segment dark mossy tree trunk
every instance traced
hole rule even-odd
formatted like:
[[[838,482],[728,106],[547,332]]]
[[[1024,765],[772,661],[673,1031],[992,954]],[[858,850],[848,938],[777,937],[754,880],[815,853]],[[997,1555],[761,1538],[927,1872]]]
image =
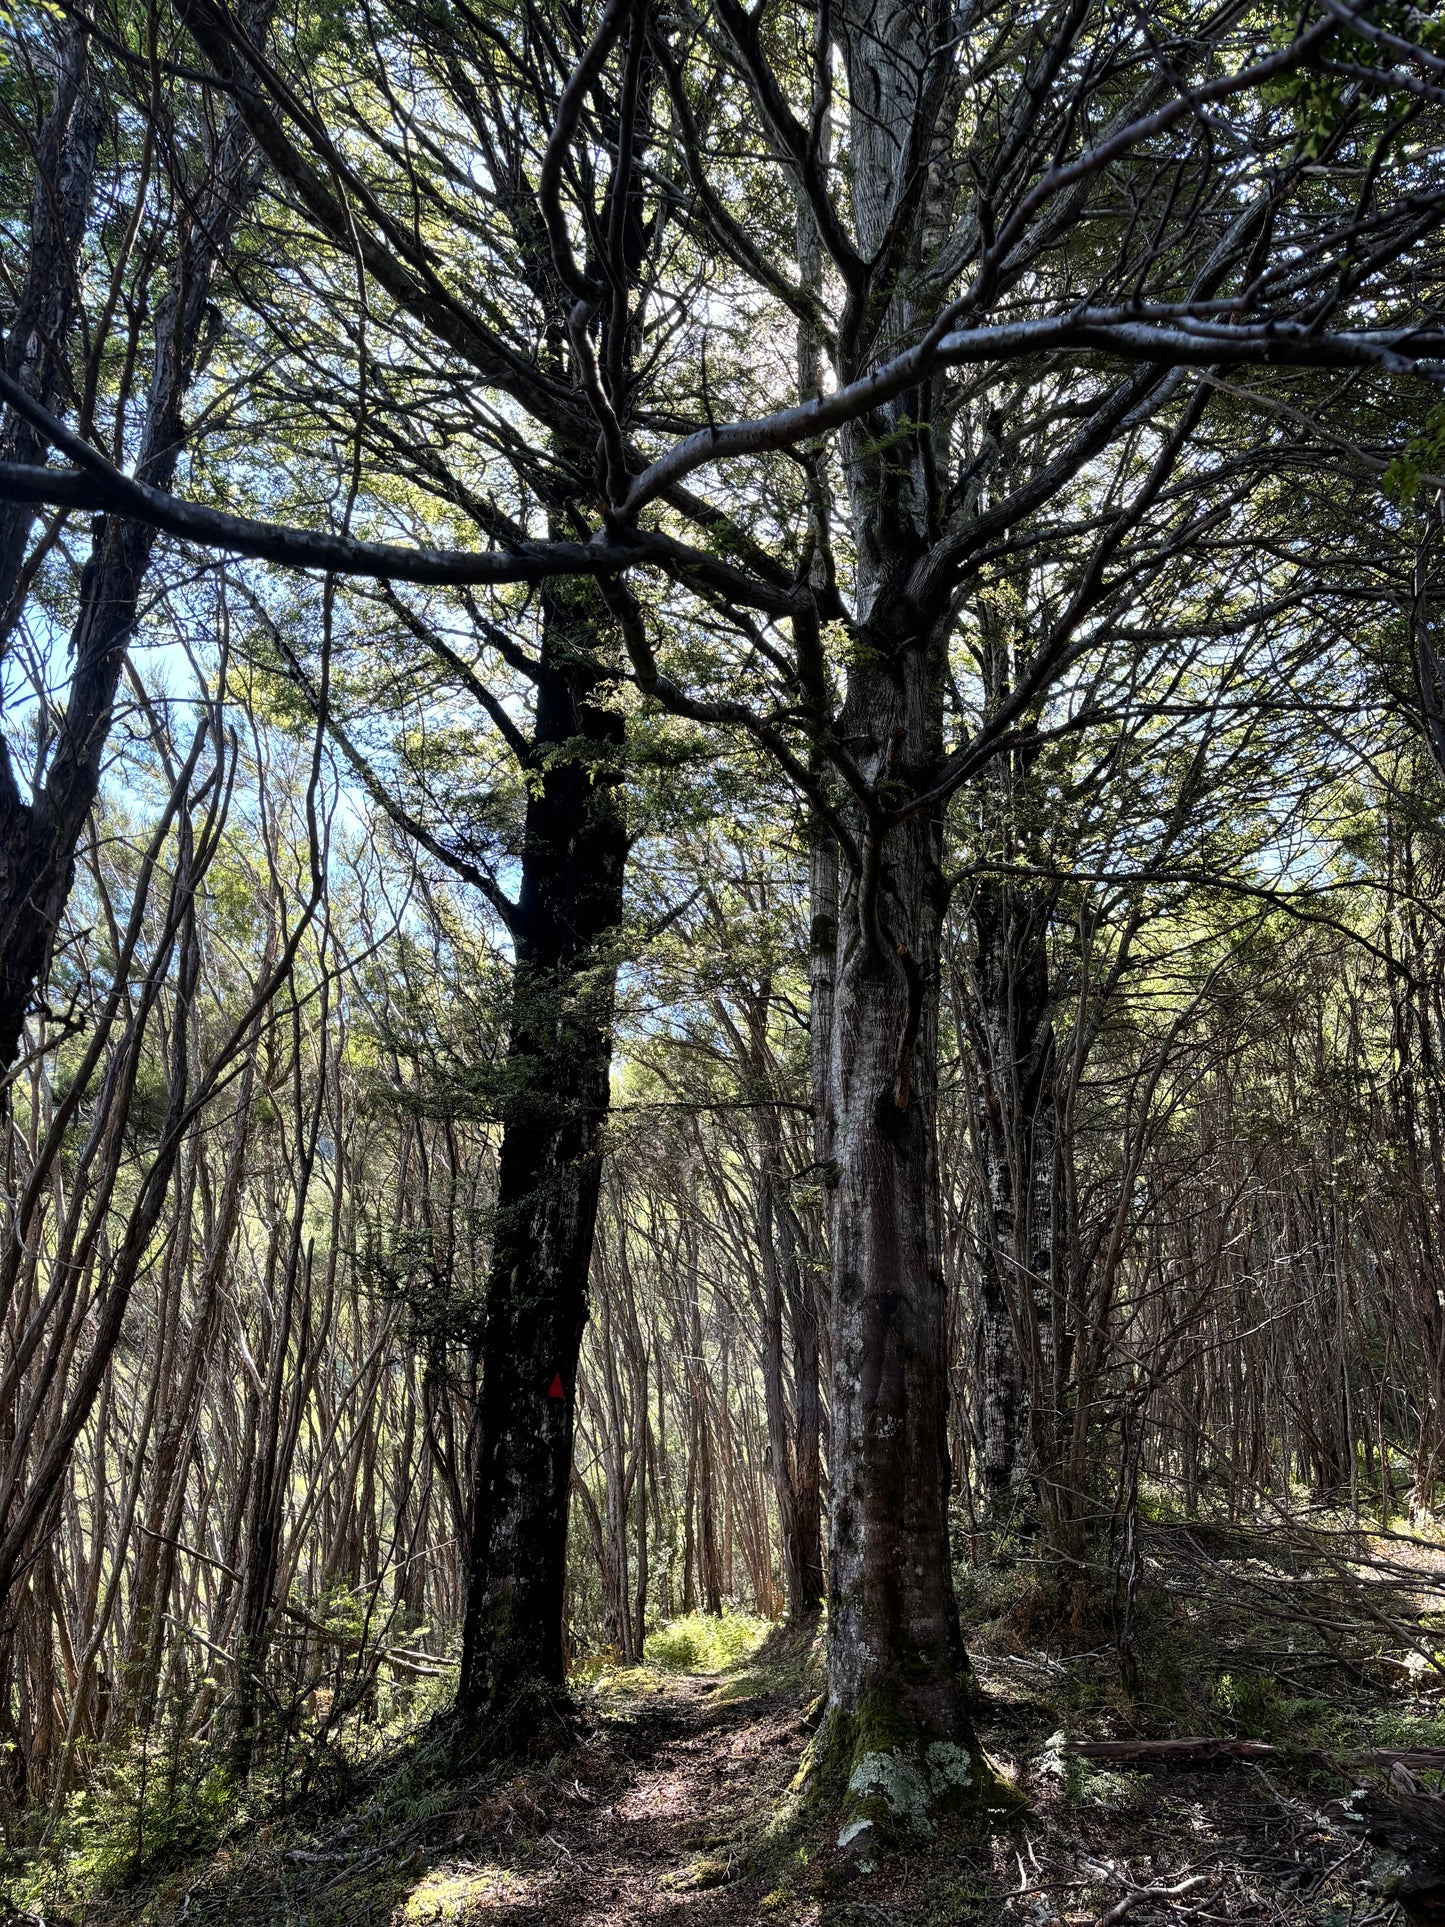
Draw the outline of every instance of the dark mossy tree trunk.
[[[939,974],[945,889],[942,809],[908,806],[933,788],[942,759],[942,690],[946,627],[909,602],[905,585],[928,540],[915,424],[900,407],[891,434],[848,437],[853,521],[859,554],[858,635],[838,732],[869,780],[875,802],[849,811],[855,859],[842,865],[825,1134],[832,1151],[832,1384],[828,1722],[820,1755],[846,1787],[851,1818],[843,1834],[862,1843],[878,1821],[928,1827],[934,1806],[976,1804],[988,1782],[966,1707],[969,1675],[955,1600],[948,1529],[947,1330],[936,1128]]]
[[[937,983],[944,890],[940,823],[921,812],[866,852],[862,875],[846,867],[840,917],[830,1096],[835,1184],[833,1225],[831,1520],[828,1598],[830,1731],[827,1742],[867,1820],[879,1800],[896,1810],[898,1784],[927,1805],[973,1786],[981,1770],[965,1703],[968,1674],[955,1601],[948,1535],[947,1350],[936,1140]],[[930,639],[879,637],[873,664],[852,676],[841,727],[851,741],[867,740],[877,769],[887,760],[897,781],[922,788],[935,761],[927,689],[933,651]]]
[[[623,721],[600,639],[607,620],[596,591],[580,583],[545,592],[534,745],[514,937],[516,961],[494,1235],[482,1344],[480,1445],[458,1711],[478,1741],[524,1739],[536,1687],[555,1694],[564,1684],[563,1606],[578,1357],[588,1310],[588,1284],[600,1174],[600,1138],[608,1110],[611,1033],[627,839],[619,791]]]
[[[956,1602],[949,1531],[948,1344],[937,1142],[938,995],[942,926],[947,901],[941,810],[909,806],[932,789],[941,756],[941,708],[936,698],[943,638],[897,622],[903,599],[883,593],[873,600],[838,729],[895,813],[882,830],[859,809],[851,826],[861,861],[843,865],[828,1105],[832,1149],[831,1490],[828,1591],[828,1716],[815,1757],[845,1809],[840,1842],[865,1851],[875,1825],[927,1834],[939,1809],[973,1813],[1008,1800],[982,1758],[969,1713],[970,1673]]]

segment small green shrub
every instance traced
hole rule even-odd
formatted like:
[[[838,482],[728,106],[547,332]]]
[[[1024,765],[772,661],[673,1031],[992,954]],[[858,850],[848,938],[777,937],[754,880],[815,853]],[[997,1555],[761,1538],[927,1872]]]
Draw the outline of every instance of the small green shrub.
[[[1067,1750],[1068,1734],[1062,1730],[1051,1736],[1035,1764],[1035,1772],[1042,1779],[1054,1779],[1062,1784],[1066,1800],[1073,1806],[1093,1806],[1111,1810],[1127,1809],[1139,1801],[1148,1783],[1146,1775],[1126,1769],[1114,1770],[1094,1765]]]
[[[1286,1716],[1277,1684],[1271,1679],[1259,1676],[1222,1673],[1215,1682],[1211,1694],[1214,1705],[1230,1717],[1242,1737],[1266,1739],[1272,1737],[1280,1728]]]
[[[746,1613],[724,1612],[720,1617],[698,1612],[669,1622],[645,1639],[646,1662],[670,1673],[716,1673],[746,1656],[758,1645],[769,1630],[770,1621]]]
[[[1445,1713],[1419,1713],[1390,1709],[1375,1713],[1369,1722],[1367,1736],[1370,1744],[1380,1747],[1408,1749],[1445,1747]]]

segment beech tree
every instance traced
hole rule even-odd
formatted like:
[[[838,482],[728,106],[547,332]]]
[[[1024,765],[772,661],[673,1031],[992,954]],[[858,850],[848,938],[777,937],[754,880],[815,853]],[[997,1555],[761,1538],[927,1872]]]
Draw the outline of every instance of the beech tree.
[[[1200,429],[1234,371],[1250,369],[1256,434],[1331,368],[1393,398],[1408,440],[1444,347],[1433,302],[1444,191],[1433,169],[1444,69],[1426,34],[1336,0],[1299,19],[1220,7],[1181,23],[1166,9],[858,7],[654,11],[640,0],[611,0],[599,17],[518,9],[502,104],[489,91],[501,30],[467,18],[467,44],[396,15],[384,40],[368,14],[309,66],[214,0],[194,0],[184,15],[300,224],[358,291],[333,335],[335,361],[355,371],[345,512],[322,528],[175,499],[6,374],[4,399],[65,466],[23,457],[0,470],[5,499],[90,509],[238,555],[351,576],[474,587],[595,580],[641,694],[701,725],[741,732],[772,755],[816,814],[817,930],[830,928],[829,850],[838,855],[836,936],[813,1021],[826,1037],[832,1376],[828,1722],[816,1755],[856,1807],[855,1841],[897,1804],[990,1797],[971,1727],[948,1544],[948,1361],[936,1128],[946,809],[951,797],[1031,735],[1050,689],[1079,693],[1058,729],[1088,728],[1087,666],[1100,632],[1228,503],[1229,466],[1196,459]],[[541,1461],[529,1457],[513,1415],[541,1360],[537,1333],[580,1334],[580,1283],[517,1282],[546,1294],[543,1318],[489,1311],[487,1373],[500,1373],[479,1518],[524,1489],[560,1570],[566,1416]],[[469,460],[467,517],[488,546],[443,548],[406,539],[410,503],[387,494],[380,443],[410,447],[411,380],[446,396]],[[967,617],[986,570],[1028,554],[1062,528],[1071,538],[1038,627],[1001,680],[967,658]],[[539,1662],[475,1624],[463,1701],[474,1711]],[[547,1129],[535,1155],[573,1160],[589,1147]],[[552,486],[559,443],[572,467],[561,504]],[[375,533],[352,532],[358,502]]]
[[[384,587],[374,598],[351,589],[334,639],[356,688],[333,698],[332,726],[344,754],[376,804],[478,893],[512,949],[509,1048],[491,1097],[502,1125],[487,1288],[473,1339],[481,1362],[470,1580],[459,1702],[472,1733],[494,1746],[550,1726],[565,1679],[563,1610],[577,1387],[607,1111],[614,983],[623,941],[625,715],[619,695],[623,656],[614,613],[593,583],[543,571],[534,604]],[[456,437],[451,374],[397,360],[384,374],[362,341],[354,391],[337,392],[329,370],[335,339],[266,304],[256,317],[287,349],[267,388],[279,411],[295,384],[389,491],[404,486],[483,539],[526,542],[526,518],[537,506],[559,540],[584,516],[594,487],[591,441],[560,403],[575,381],[575,353],[554,314],[559,284],[528,170],[545,128],[539,111],[567,85],[568,60],[535,18],[520,17],[515,44],[444,8],[396,17],[391,54],[447,123],[454,151],[494,184],[498,225],[477,247],[477,272],[499,271],[508,294],[472,345],[511,366],[510,386],[545,424],[534,443],[519,447],[487,396],[469,405],[471,434]],[[666,227],[641,221],[639,192],[623,168],[605,193],[603,217],[621,236],[629,277],[647,276]],[[349,286],[333,279],[342,208],[331,202],[304,273],[320,312],[344,328]],[[256,602],[263,627],[321,711],[315,649]],[[615,370],[627,370],[637,348],[630,319],[614,315],[602,333]],[[442,715],[469,711],[468,776],[449,758]],[[434,184],[464,234],[463,190],[444,174]],[[363,116],[400,110],[385,92],[356,103]],[[379,411],[369,396],[376,382],[388,400]],[[282,164],[279,183],[304,194]]]

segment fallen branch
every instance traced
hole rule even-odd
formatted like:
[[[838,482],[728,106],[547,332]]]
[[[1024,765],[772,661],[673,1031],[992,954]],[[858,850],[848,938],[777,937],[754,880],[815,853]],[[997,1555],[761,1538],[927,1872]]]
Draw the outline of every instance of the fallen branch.
[[[1269,1743],[1212,1736],[1197,1736],[1162,1740],[1090,1741],[1067,1742],[1065,1751],[1079,1758],[1104,1761],[1158,1761],[1162,1763],[1207,1761],[1217,1759],[1249,1760],[1277,1756],[1282,1749]]]
[[[1063,1749],[1068,1755],[1087,1760],[1193,1766],[1218,1761],[1253,1761],[1289,1755],[1299,1758],[1299,1750],[1264,1742],[1215,1736],[1193,1736],[1162,1740],[1068,1741]],[[1401,1766],[1420,1771],[1445,1771],[1445,1748],[1419,1748],[1415,1749],[1366,1749],[1330,1758],[1321,1754],[1308,1755],[1322,1765],[1354,1768],[1362,1765]]]
[[[1210,1884],[1216,1876],[1209,1874],[1198,1874],[1187,1877],[1173,1886],[1156,1885],[1133,1888],[1095,1922],[1095,1927],[1110,1927],[1127,1916],[1135,1907],[1143,1904],[1176,1901]]]

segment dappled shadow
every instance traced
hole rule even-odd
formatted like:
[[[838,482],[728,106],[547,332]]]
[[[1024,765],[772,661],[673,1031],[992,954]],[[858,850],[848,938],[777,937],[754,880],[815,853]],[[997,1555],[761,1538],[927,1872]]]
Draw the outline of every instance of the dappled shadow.
[[[806,1736],[795,1693],[767,1692],[767,1668],[755,1666],[712,1678],[661,1675],[639,1669],[589,1698],[581,1742],[546,1763],[447,1784],[416,1775],[401,1788],[379,1787],[329,1819],[309,1814],[237,1841],[206,1863],[113,1901],[88,1919],[163,1927],[183,1921],[258,1927],[303,1922],[309,1927],[404,1927],[423,1922],[529,1923],[529,1927],[608,1927],[621,1922],[727,1924],[757,1921],[766,1883],[750,1866],[750,1851],[787,1788]]]
[[[871,1869],[837,1850],[826,1814],[797,1809],[788,1792],[809,1734],[808,1705],[819,1688],[815,1653],[773,1642],[714,1676],[668,1674],[649,1667],[611,1674],[582,1697],[578,1742],[545,1763],[448,1780],[424,1749],[395,1756],[331,1814],[301,1813],[85,1917],[86,1927],[171,1927],[198,1922],[244,1927],[417,1927],[430,1922],[491,1927],[1056,1927],[1099,1927],[1106,1916],[1144,1923],[1192,1920],[1242,1927],[1315,1927],[1330,1916],[1386,1919],[1372,1896],[1370,1858],[1358,1836],[1319,1810],[1328,1794],[1283,1755],[1264,1773],[1237,1761],[1210,1771],[1142,1771],[1065,1758],[1057,1743],[1061,1724],[1077,1725],[1084,1697],[1093,1705],[1089,1725],[1130,1726],[1101,1699],[1106,1655],[1056,1656],[1028,1645],[1001,1619],[997,1638],[977,1641],[988,1748],[1016,1770],[1032,1804],[1017,1826],[984,1840],[942,1820],[936,1836],[898,1841]]]

